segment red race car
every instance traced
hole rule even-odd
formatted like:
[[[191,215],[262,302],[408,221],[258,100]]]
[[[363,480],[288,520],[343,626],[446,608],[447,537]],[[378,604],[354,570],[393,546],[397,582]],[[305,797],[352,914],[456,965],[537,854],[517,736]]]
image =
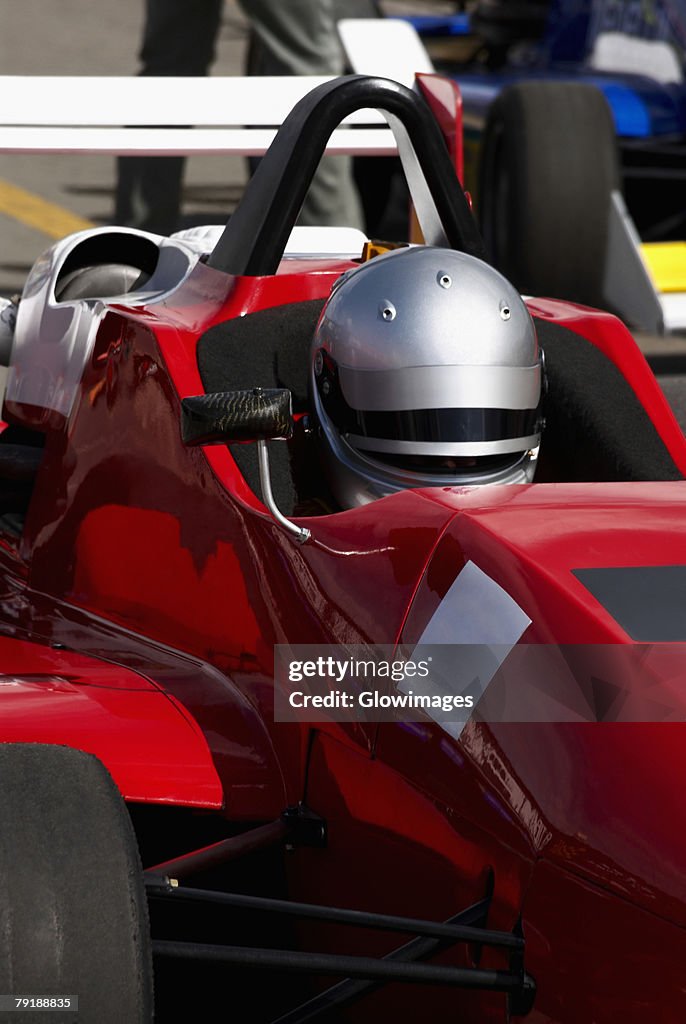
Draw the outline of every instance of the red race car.
[[[686,442],[653,376],[624,325],[606,313],[551,300],[526,300],[481,260],[481,243],[438,124],[450,135],[445,106],[385,80],[353,77],[321,85],[292,110],[224,231],[164,238],[115,227],[86,231],[55,244],[33,267],[16,313],[0,444],[0,616],[1,1020],[19,1008],[39,1019],[145,1022],[156,1020],[323,1021],[444,1021],[597,1024],[682,1021],[686,1015],[686,832],[681,787],[685,758],[682,642],[686,641]],[[395,130],[426,244],[387,252],[294,253],[286,243],[328,135],[351,110],[382,109]],[[358,663],[381,665],[386,656],[392,675],[351,680]]]

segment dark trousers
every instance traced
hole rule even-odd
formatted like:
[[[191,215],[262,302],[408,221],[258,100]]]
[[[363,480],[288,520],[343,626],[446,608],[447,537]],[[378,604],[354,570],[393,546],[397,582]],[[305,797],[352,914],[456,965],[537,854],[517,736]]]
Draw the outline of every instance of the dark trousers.
[[[238,0],[251,25],[254,41],[251,73],[265,75],[301,74],[306,75],[340,74],[344,69],[344,58],[336,30],[336,19],[346,16],[372,16],[376,13],[373,0]],[[142,76],[206,76],[213,61],[224,0],[146,0],[145,28],[141,52]],[[114,221],[164,235],[178,229],[184,164],[184,157],[119,157]],[[350,158],[335,157],[325,159],[314,180],[300,218],[300,223],[362,226],[362,216],[359,198],[352,179]]]

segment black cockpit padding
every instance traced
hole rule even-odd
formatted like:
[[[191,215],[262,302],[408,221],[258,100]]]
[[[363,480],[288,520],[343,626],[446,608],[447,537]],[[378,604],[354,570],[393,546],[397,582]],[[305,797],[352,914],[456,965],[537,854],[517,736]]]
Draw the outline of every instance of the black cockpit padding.
[[[615,364],[588,340],[566,328],[542,319],[535,319],[536,329],[545,357],[547,388],[544,407],[545,421],[536,478],[536,482],[643,481],[680,480],[683,476],[635,393]]]
[[[199,371],[206,392],[245,390],[255,387],[288,389],[292,392],[294,413],[308,410],[308,382],[310,347],[324,300],[316,299],[265,309],[212,326],[198,341],[197,352]],[[279,441],[270,443],[270,459],[272,471],[272,487],[277,503],[285,515],[292,514],[298,503],[293,470],[289,443]],[[231,452],[251,489],[260,497],[256,450],[254,444],[232,445]]]

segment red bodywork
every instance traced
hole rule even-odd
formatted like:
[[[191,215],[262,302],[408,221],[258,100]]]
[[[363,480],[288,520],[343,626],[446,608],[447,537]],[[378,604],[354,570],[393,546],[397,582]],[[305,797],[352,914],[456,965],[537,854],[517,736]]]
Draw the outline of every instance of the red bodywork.
[[[437,725],[275,724],[273,712],[273,644],[414,643],[463,565],[470,559],[510,594],[533,622],[522,638],[525,643],[626,644],[631,639],[570,573],[575,567],[686,564],[686,484],[542,484],[505,488],[404,492],[355,510],[297,521],[312,530],[312,539],[300,547],[279,528],[243,480],[227,446],[190,449],[180,441],[180,400],[203,391],[196,359],[197,336],[215,323],[280,304],[325,296],[349,261],[287,261],[272,278],[233,278],[199,263],[169,301],[141,308],[113,307],[101,323],[70,421],[53,422],[21,538],[2,537],[2,740],[61,742],[94,752],[105,762],[128,800],[212,808],[233,823],[267,821],[302,799],[329,823],[329,848],[299,850],[288,862],[292,897],[442,920],[482,898],[491,873],[495,881],[488,927],[511,931],[520,917],[527,942],[526,966],[540,988],[529,1021],[570,1024],[684,1020],[686,997],[681,975],[686,945],[686,825],[680,791],[685,759],[683,725],[470,725],[457,741]],[[565,324],[600,347],[627,377],[682,472],[686,473],[686,442],[653,376],[626,329],[611,316],[557,302],[531,301],[532,314]],[[465,1021],[505,1021],[504,996],[402,987],[382,990],[352,1012],[350,1019],[413,1021],[447,1010]],[[362,938],[355,931],[312,925],[304,933],[307,947],[380,954],[397,944],[397,937]],[[41,415],[34,408],[9,403],[7,417],[30,428]],[[481,965],[503,965],[498,953],[488,952]]]
[[[0,659],[4,671],[0,679],[0,714],[3,742],[60,743],[96,754],[106,766],[126,800],[220,809],[223,791],[202,732],[177,700],[149,679],[123,667],[61,649],[0,636]]]

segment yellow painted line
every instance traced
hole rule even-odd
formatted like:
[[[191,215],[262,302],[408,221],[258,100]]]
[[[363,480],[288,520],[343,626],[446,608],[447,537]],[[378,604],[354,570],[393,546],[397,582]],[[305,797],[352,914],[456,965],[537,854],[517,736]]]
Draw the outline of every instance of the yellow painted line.
[[[26,225],[39,231],[53,239],[58,239],[75,232],[94,227],[92,222],[75,214],[64,208],[7,181],[0,179],[0,212]]]
[[[676,241],[675,242],[645,243],[641,245],[641,251],[659,293],[680,292],[686,292],[686,242]]]

